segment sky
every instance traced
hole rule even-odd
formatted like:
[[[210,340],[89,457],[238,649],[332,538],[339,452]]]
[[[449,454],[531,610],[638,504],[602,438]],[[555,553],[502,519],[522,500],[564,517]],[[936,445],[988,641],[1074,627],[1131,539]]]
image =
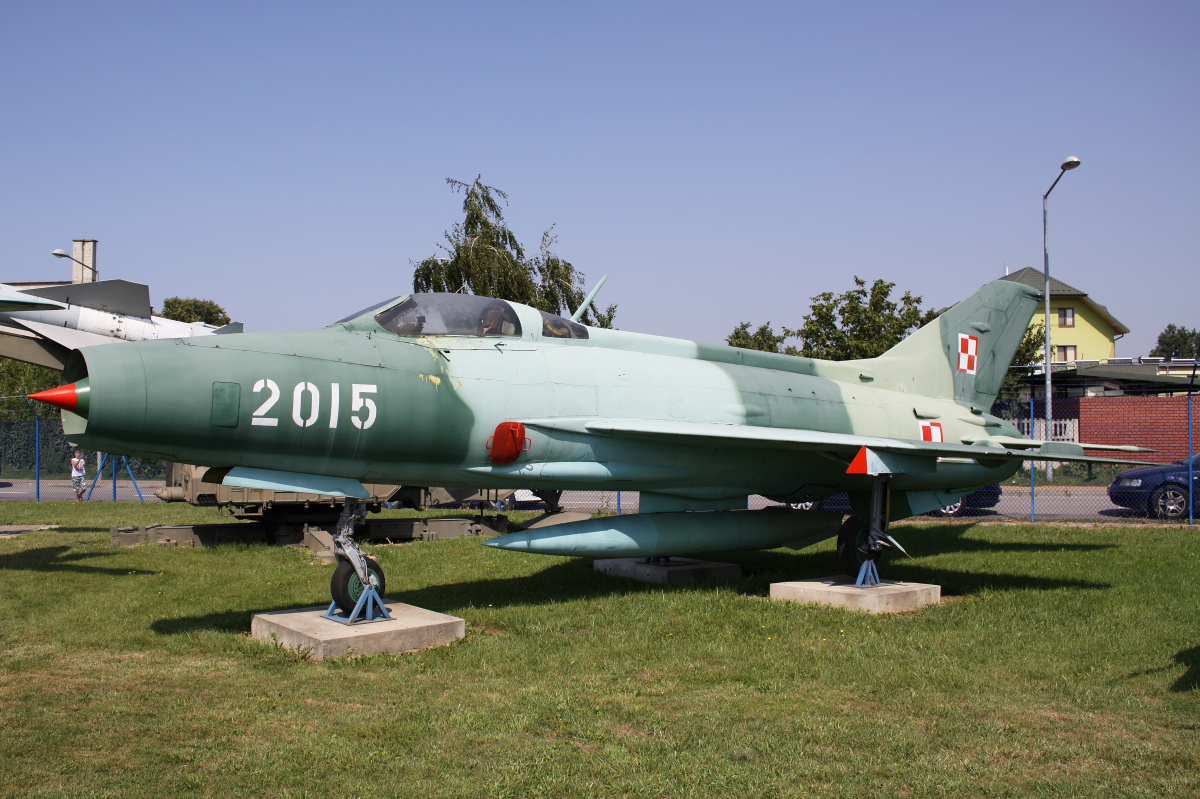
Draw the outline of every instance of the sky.
[[[1050,274],[1087,292],[1133,330],[1116,344],[1118,356],[1146,354],[1167,322],[1200,328],[1195,220],[1199,218],[1200,5],[1195,2],[881,2],[597,3],[59,2],[2,0],[0,15],[0,281],[69,279],[69,263],[48,254],[78,238],[97,238],[99,276],[148,283],[156,307],[168,296],[213,298],[250,331],[317,328],[385,298],[410,291],[413,263],[432,254],[462,211],[445,178],[483,181],[508,193],[507,223],[529,250],[553,224],[556,252],[593,281],[610,275],[598,303],[618,305],[617,327],[719,343],[741,322],[799,327],[813,296],[883,277],[941,309],[1010,270],[1042,265],[1041,199],[1069,155],[1083,162],[1056,186],[1049,200]]]

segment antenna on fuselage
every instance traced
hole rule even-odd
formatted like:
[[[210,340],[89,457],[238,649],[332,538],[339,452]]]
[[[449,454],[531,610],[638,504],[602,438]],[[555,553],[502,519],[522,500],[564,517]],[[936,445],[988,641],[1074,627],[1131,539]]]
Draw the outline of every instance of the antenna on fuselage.
[[[581,305],[576,309],[571,318],[571,322],[578,322],[606,282],[609,276],[605,273],[599,280],[597,284],[587,296]]]

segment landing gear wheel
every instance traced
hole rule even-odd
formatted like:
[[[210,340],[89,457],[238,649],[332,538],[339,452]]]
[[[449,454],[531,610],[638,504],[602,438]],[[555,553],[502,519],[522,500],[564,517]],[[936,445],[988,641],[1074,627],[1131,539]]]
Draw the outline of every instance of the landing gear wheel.
[[[331,593],[333,600],[342,611],[347,614],[352,613],[364,589],[361,581],[353,566],[348,560],[340,559],[331,579]],[[375,576],[378,583],[377,591],[382,598],[385,591],[385,580],[383,570],[373,558],[363,556],[367,566]]]
[[[952,504],[946,506],[936,511],[932,511],[930,515],[940,517],[953,517],[959,514],[962,509],[963,504],[961,498],[960,500]]]
[[[1188,500],[1187,491],[1184,487],[1173,484],[1167,484],[1156,490],[1152,495],[1148,506],[1152,516],[1170,519],[1177,519],[1186,515]]]
[[[836,548],[839,562],[846,574],[854,578],[858,576],[862,563],[869,559],[878,561],[879,553],[875,554],[871,559],[864,550],[868,540],[869,530],[866,520],[856,515],[851,515],[843,523],[839,531]]]

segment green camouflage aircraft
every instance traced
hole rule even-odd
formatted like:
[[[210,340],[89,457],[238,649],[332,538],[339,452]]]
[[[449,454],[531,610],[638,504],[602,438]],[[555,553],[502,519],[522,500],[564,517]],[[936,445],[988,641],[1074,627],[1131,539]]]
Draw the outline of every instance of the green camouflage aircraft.
[[[472,295],[418,294],[393,298],[317,331],[208,336],[91,347],[71,353],[63,375],[68,385],[32,396],[59,406],[69,440],[97,451],[209,465],[208,479],[234,485],[346,497],[337,539],[339,562],[332,584],[335,603],[349,611],[366,585],[384,586],[380,567],[359,551],[351,535],[364,482],[482,488],[640,490],[640,513],[510,533],[486,542],[502,550],[592,557],[661,556],[806,545],[838,534],[842,565],[852,574],[892,543],[887,522],[946,506],[968,492],[1009,477],[1027,460],[1110,462],[1083,450],[1147,449],[1031,441],[988,411],[1041,295],[1035,289],[995,280],[876,359],[830,362],[585,326],[523,305]],[[746,511],[751,493],[784,503],[812,501],[846,490],[855,515],[776,509]]]

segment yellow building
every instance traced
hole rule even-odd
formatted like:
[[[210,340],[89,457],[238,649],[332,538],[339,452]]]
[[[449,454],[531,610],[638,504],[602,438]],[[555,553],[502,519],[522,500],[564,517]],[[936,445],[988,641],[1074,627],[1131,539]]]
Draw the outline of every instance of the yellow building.
[[[1051,344],[1054,350],[1052,360],[1056,362],[1099,361],[1115,357],[1115,339],[1131,331],[1113,316],[1106,307],[1092,300],[1087,293],[1056,279],[1051,276]],[[1044,290],[1045,274],[1031,266],[1001,278]],[[1031,322],[1032,328],[1044,321],[1044,305],[1040,305]]]

